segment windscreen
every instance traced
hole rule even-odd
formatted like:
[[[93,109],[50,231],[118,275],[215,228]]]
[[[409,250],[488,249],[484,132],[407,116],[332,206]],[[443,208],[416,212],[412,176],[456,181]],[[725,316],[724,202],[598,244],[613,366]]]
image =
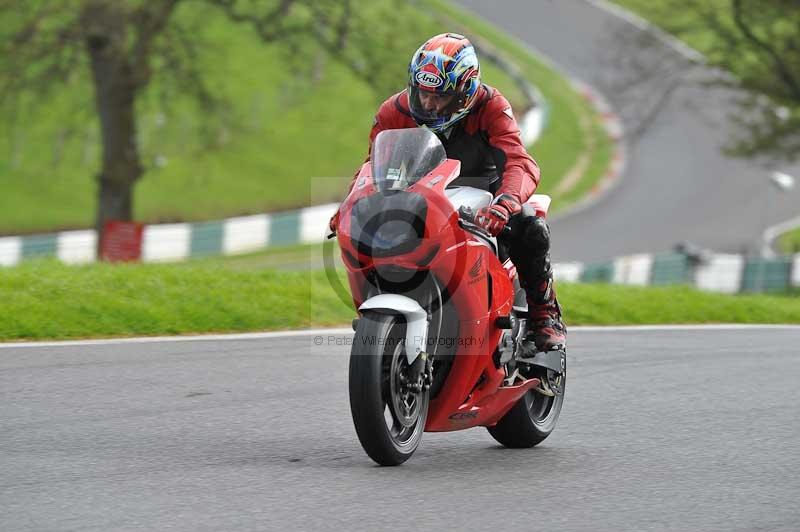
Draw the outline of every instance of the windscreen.
[[[377,188],[382,191],[393,190],[404,190],[432,171],[446,160],[446,153],[442,144],[435,134],[424,128],[409,128],[405,129],[386,130],[379,133],[374,142],[371,159],[372,163],[372,171]]]

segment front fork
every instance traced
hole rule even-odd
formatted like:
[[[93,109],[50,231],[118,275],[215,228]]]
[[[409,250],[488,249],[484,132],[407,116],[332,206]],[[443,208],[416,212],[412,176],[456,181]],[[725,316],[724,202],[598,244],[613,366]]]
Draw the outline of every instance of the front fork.
[[[429,389],[433,381],[433,357],[426,352],[422,352],[415,360],[409,370],[408,378],[401,376],[401,380],[407,387],[410,390],[418,393]]]
[[[408,375],[401,375],[401,383],[411,391],[418,392],[429,389],[433,381],[433,357],[425,351],[427,343],[429,320],[427,311],[420,306],[418,302],[406,296],[395,294],[381,294],[369,298],[359,307],[359,311],[373,311],[382,313],[403,315],[406,323],[405,352],[409,368]]]

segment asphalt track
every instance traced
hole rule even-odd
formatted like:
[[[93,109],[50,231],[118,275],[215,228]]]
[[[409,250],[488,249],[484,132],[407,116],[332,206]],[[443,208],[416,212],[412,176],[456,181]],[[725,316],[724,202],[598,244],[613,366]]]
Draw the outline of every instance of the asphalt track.
[[[766,183],[772,170],[786,170],[800,180],[800,167],[732,159],[721,154],[720,147],[733,133],[727,117],[736,111],[730,91],[703,86],[703,82],[719,76],[706,68],[688,65],[679,52],[651,41],[637,27],[583,0],[505,0],[496,3],[479,0],[457,0],[458,4],[472,10],[551,59],[568,74],[590,84],[603,93],[623,119],[627,132],[628,164],[618,187],[589,208],[552,220],[553,254],[556,263],[572,260],[592,261],[603,260],[626,254],[669,251],[679,242],[687,241],[720,252],[742,253],[759,249],[759,240],[766,227],[800,215],[800,182],[791,193],[781,193]],[[546,167],[542,169],[544,180],[548,179]],[[575,139],[561,139],[567,144]]]
[[[0,531],[227,530],[468,530],[792,530],[800,530],[800,464],[800,360],[797,350],[800,328],[625,330],[576,329],[571,333],[570,368],[566,402],[557,431],[539,447],[531,450],[501,449],[482,428],[447,434],[426,434],[416,456],[399,468],[374,467],[359,446],[350,419],[346,381],[348,353],[344,335],[322,336],[322,345],[315,345],[313,336],[0,348]]]

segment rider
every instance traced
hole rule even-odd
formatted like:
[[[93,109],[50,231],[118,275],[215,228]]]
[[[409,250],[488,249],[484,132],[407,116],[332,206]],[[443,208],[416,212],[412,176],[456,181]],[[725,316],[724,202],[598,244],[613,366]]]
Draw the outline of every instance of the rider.
[[[410,62],[408,88],[388,99],[378,109],[370,135],[370,153],[377,134],[386,129],[426,127],[437,135],[442,142],[448,157],[461,161],[461,176],[453,182],[452,186],[467,185],[487,190],[495,196],[491,204],[476,213],[475,222],[496,237],[510,220],[512,231],[506,242],[510,257],[517,268],[521,285],[525,290],[529,311],[529,330],[526,339],[527,348],[551,350],[565,347],[566,329],[561,318],[561,309],[556,297],[550,260],[550,238],[548,226],[544,219],[536,216],[533,208],[525,203],[534,192],[540,179],[539,167],[522,145],[520,131],[507,100],[497,89],[481,83],[479,63],[472,44],[464,35],[445,33],[430,38],[414,54]],[[330,222],[331,230],[335,231],[339,215],[338,210]]]

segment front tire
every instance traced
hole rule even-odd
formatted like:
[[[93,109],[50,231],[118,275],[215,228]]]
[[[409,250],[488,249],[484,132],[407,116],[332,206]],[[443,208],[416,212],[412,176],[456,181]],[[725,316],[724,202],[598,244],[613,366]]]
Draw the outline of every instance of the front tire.
[[[409,459],[420,443],[424,429],[429,403],[428,390],[414,392],[407,389],[402,381],[408,369],[404,342],[406,326],[402,316],[367,312],[359,319],[351,352],[349,371],[349,390],[351,411],[356,431],[362,446],[371,459],[380,465],[389,466],[398,465]]]
[[[563,405],[566,381],[566,372],[559,376],[559,394],[553,397],[546,396],[532,390],[528,391],[496,425],[487,428],[492,437],[504,446],[511,448],[529,448],[539,444],[551,434],[554,429]]]

